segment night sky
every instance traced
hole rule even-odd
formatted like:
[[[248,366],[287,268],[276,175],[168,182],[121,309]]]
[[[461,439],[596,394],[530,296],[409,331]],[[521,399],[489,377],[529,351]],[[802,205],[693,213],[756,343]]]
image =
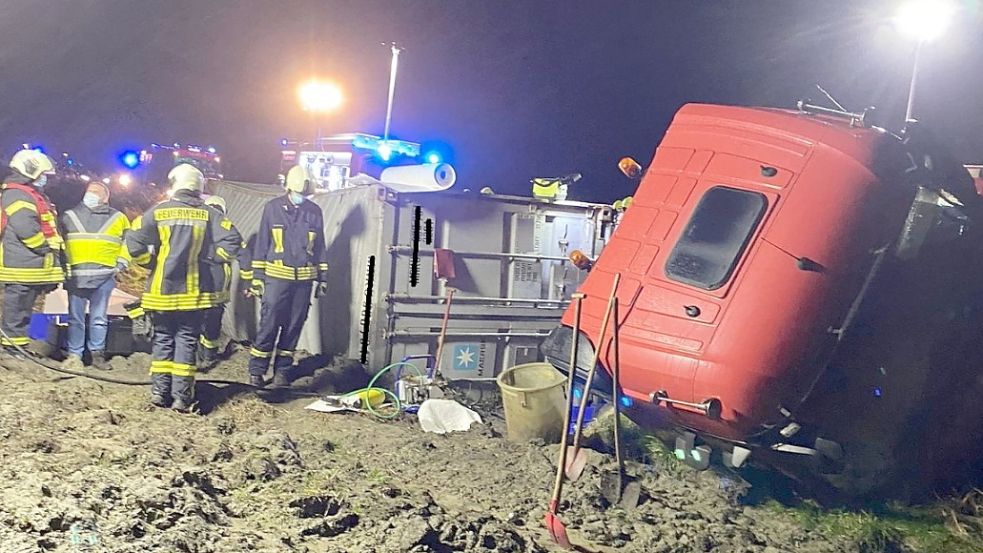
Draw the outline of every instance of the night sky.
[[[431,0],[269,0],[1,0],[0,5],[1,66],[0,110],[3,156],[24,142],[41,143],[51,151],[69,151],[84,163],[109,168],[122,149],[175,141],[215,145],[223,155],[229,177],[270,182],[278,172],[279,138],[310,136],[316,123],[298,108],[296,84],[314,74],[340,82],[348,99],[342,110],[319,121],[324,132],[383,131],[390,41],[404,45],[394,114],[393,135],[417,141],[441,140],[453,147],[460,188],[491,186],[497,191],[528,193],[528,178],[580,171],[585,177],[570,194],[575,199],[609,201],[632,192],[615,167],[623,154],[647,162],[676,109],[689,101],[791,107],[799,97],[819,98],[813,83],[821,83],[851,110],[875,104],[889,124],[900,126],[915,45],[900,37],[888,21],[898,1],[761,0],[727,1]],[[983,162],[983,29],[979,1],[963,1],[966,11],[944,39],[925,47],[915,115],[939,129],[962,162]]]

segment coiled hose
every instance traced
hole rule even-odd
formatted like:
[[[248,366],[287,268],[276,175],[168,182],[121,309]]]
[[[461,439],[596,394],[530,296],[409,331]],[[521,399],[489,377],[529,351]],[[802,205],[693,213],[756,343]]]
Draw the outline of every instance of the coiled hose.
[[[411,367],[416,371],[417,375],[423,378],[423,374],[417,366],[411,363],[401,361],[386,366],[375,374],[366,387],[345,394],[341,397],[349,397],[354,395],[365,394],[362,398],[363,405],[372,415],[386,420],[390,420],[398,416],[402,411],[402,405],[397,395],[389,389],[375,386],[376,381],[384,374],[395,367],[407,366]],[[368,395],[373,391],[378,391],[389,397],[393,400],[394,409],[392,413],[387,414],[376,411]]]

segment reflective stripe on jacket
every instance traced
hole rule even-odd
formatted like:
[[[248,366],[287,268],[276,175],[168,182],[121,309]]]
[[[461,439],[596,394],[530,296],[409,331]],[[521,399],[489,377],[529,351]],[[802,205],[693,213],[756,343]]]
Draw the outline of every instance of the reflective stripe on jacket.
[[[230,294],[232,270],[232,263],[243,246],[241,235],[232,222],[220,210],[210,207],[220,219],[220,225],[223,230],[229,233],[232,233],[235,239],[239,244],[240,248],[230,254],[223,246],[217,246],[216,251],[215,262],[209,265],[211,271],[212,271],[215,282],[219,283],[219,293],[215,301],[220,304],[230,301]]]
[[[204,206],[197,194],[179,190],[173,198],[160,203],[143,214],[139,227],[126,234],[126,245],[132,258],[141,262],[148,259],[153,251],[152,268],[141,302],[143,308],[152,311],[183,311],[205,309],[220,303],[223,282],[215,278],[213,265],[223,263],[225,255],[232,259],[238,252],[241,241],[237,231],[223,223],[224,218],[215,210]]]
[[[130,257],[123,243],[125,234],[130,228],[130,223],[124,214],[106,205],[102,205],[92,208],[82,204],[66,212],[61,218],[62,225],[65,230],[66,251],[68,263],[68,282],[73,286],[80,288],[94,288],[114,276],[118,264],[129,265]]]
[[[25,190],[23,186],[13,183],[5,183],[0,194],[0,207],[3,211],[3,227],[0,239],[0,282],[14,282],[24,284],[49,284],[63,282],[64,273],[57,255],[63,242],[54,225],[52,209],[46,200],[38,193]]]
[[[301,281],[306,280],[326,281],[328,269],[323,228],[323,215],[320,207],[307,199],[298,206],[292,204],[285,194],[266,203],[252,253],[251,266],[243,268],[248,276],[250,270],[254,279],[272,278]]]

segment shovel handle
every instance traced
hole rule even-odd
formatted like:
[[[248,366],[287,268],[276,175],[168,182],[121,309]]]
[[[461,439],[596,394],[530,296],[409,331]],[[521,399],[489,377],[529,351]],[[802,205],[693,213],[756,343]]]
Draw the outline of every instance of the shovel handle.
[[[620,328],[619,315],[619,309],[616,301],[613,309],[612,348],[613,359],[612,370],[613,391],[612,395],[614,403],[614,442],[616,459],[618,464],[619,476],[619,496],[621,492],[622,482],[624,472],[624,463],[621,434],[620,411],[620,360],[619,337]]]
[[[449,319],[452,300],[455,292],[454,288],[448,286],[447,290],[445,310],[443,316],[440,333],[438,337],[437,352],[436,350],[435,364],[433,373],[435,378],[440,375],[440,364],[446,338],[447,327]]]

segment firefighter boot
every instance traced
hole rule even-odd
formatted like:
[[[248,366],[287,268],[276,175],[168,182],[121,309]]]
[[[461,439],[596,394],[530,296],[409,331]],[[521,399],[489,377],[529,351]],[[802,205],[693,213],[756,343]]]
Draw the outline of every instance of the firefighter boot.
[[[151,377],[152,382],[151,399],[151,404],[157,407],[168,407],[170,403],[172,388],[172,375],[163,373],[154,373]]]
[[[274,375],[273,383],[273,387],[277,388],[281,388],[290,387],[291,383],[289,376],[289,367],[286,367],[275,370]]]
[[[199,371],[206,371],[212,369],[216,365],[218,360],[217,349],[215,348],[209,348],[199,343],[197,353],[197,367]]]
[[[91,355],[91,366],[99,370],[112,370],[108,360],[103,352],[93,352]]]
[[[266,382],[264,376],[260,375],[250,374],[250,385],[257,388],[265,388]]]
[[[195,381],[193,376],[173,376],[172,392],[173,402],[171,406],[176,411],[184,413],[190,413],[194,404],[195,386]]]

